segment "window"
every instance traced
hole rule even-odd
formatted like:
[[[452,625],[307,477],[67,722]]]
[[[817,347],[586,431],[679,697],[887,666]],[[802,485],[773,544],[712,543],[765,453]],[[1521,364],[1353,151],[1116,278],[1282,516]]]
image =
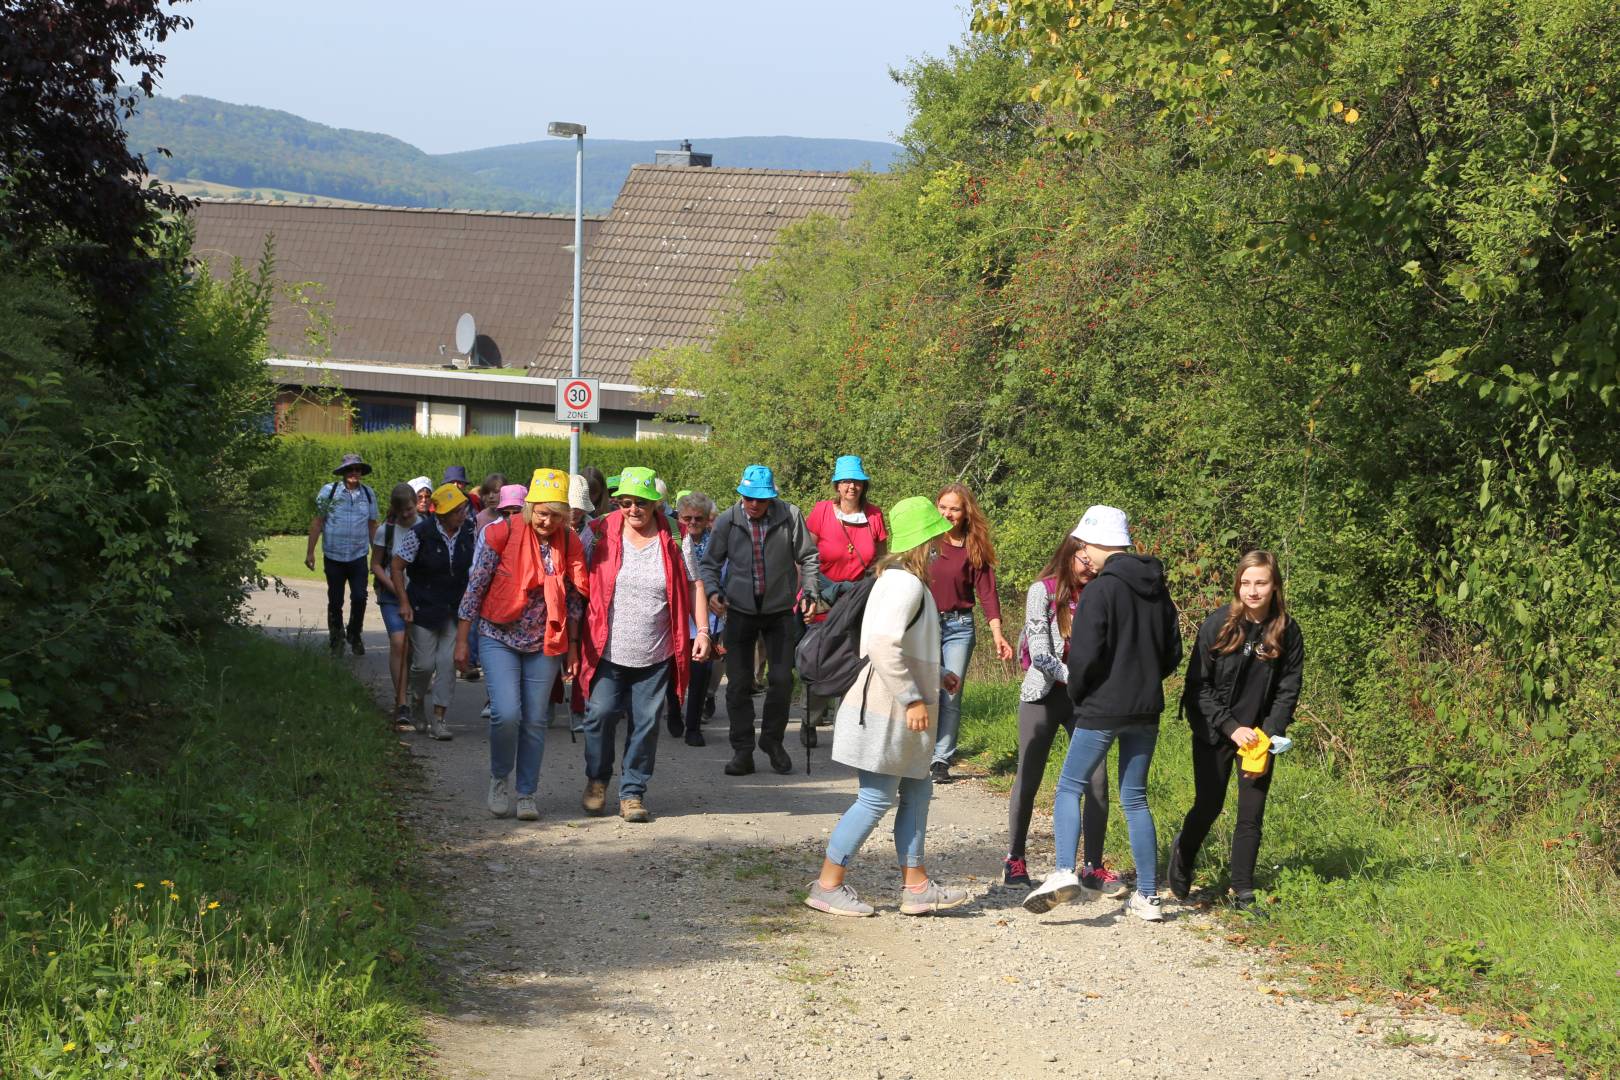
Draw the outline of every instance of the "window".
[[[414,430],[415,425],[416,409],[414,402],[373,401],[362,400],[358,402],[358,429],[363,432],[379,432],[395,430]]]
[[[515,434],[515,409],[511,406],[498,406],[468,405],[466,416],[465,435],[502,436],[511,436]]]

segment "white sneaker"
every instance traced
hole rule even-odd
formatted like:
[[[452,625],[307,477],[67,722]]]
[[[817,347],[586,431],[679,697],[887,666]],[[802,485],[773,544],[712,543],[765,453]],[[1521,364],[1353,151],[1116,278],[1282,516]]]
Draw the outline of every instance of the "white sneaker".
[[[1138,892],[1133,892],[1127,901],[1126,908],[1130,913],[1147,922],[1161,922],[1165,920],[1161,908],[1161,902],[1159,896],[1147,897]]]
[[[487,701],[480,714],[482,719],[488,720],[492,718],[492,704]]]
[[[1060,905],[1082,898],[1088,899],[1097,894],[1084,888],[1079,877],[1071,870],[1058,870],[1049,875],[1038,887],[1024,898],[1023,907],[1031,913],[1042,914]]]
[[[436,716],[432,721],[429,730],[429,734],[432,739],[440,741],[449,741],[453,739],[453,735],[445,718]]]
[[[540,818],[534,795],[520,795],[516,801],[515,818],[522,821],[536,821]]]
[[[490,813],[497,818],[506,817],[510,812],[510,806],[508,784],[505,778],[490,778],[487,803]]]

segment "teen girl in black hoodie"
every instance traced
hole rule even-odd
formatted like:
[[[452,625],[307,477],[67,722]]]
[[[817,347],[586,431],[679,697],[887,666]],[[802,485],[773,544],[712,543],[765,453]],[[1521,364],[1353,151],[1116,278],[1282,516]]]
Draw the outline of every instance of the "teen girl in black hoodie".
[[[1233,601],[1209,615],[1200,627],[1188,667],[1181,707],[1191,727],[1195,801],[1171,847],[1166,883],[1179,900],[1188,897],[1197,853],[1224,805],[1229,778],[1240,748],[1254,744],[1258,730],[1273,739],[1284,734],[1293,717],[1300,690],[1304,655],[1303,634],[1286,611],[1278,562],[1271,552],[1254,550],[1238,563]],[[1256,777],[1239,769],[1237,818],[1232,844],[1229,876],[1236,906],[1246,909],[1254,904],[1254,874],[1274,759],[1268,758],[1266,770]]]

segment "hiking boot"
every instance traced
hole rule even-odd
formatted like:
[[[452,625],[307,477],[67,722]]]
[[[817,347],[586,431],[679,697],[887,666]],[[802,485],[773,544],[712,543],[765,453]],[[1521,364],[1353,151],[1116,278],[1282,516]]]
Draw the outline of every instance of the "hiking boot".
[[[953,780],[947,763],[935,761],[930,765],[930,774],[932,781],[936,784],[947,784]]]
[[[707,744],[705,738],[700,729],[696,727],[689,727],[686,731],[684,737],[684,741],[686,745],[696,747],[703,747]]]
[[[767,755],[772,770],[779,774],[790,774],[793,770],[792,758],[781,743],[777,743],[762,748]]]
[[[1086,888],[1097,892],[1106,898],[1117,899],[1126,897],[1131,889],[1120,876],[1104,865],[1093,867],[1088,867],[1080,874],[1082,883]]]
[[[440,741],[449,741],[453,739],[453,735],[444,716],[434,716],[429,729],[429,734],[432,739]]]
[[[588,814],[594,816],[600,816],[604,813],[605,805],[605,781],[588,780],[582,798],[582,808]]]
[[[716,710],[716,699],[715,695],[711,694],[705,698],[702,713],[704,719],[712,719]]]
[[[1126,904],[1126,910],[1137,917],[1148,922],[1161,922],[1165,919],[1161,909],[1161,902],[1158,896],[1147,897],[1139,893],[1132,893]]]
[[[1056,870],[1025,898],[1022,906],[1031,913],[1042,914],[1058,906],[1079,899],[1091,899],[1095,894],[1086,889],[1076,874],[1069,870]]]
[[[971,898],[967,890],[941,886],[934,879],[929,879],[922,890],[918,891],[904,886],[900,893],[900,914],[918,916],[931,914],[960,906],[969,902]]]
[[[860,901],[853,887],[844,884],[832,889],[827,889],[821,886],[819,880],[809,883],[805,904],[813,909],[834,915],[850,917],[866,917],[874,914],[874,907]]]
[[[1251,889],[1233,893],[1230,900],[1231,907],[1236,911],[1247,914],[1257,914],[1259,903],[1255,894]]]
[[[366,653],[362,638],[356,637],[349,640],[352,654],[357,657],[362,656]]]
[[[633,796],[621,796],[619,804],[619,815],[625,822],[634,823],[645,823],[650,821],[650,814],[645,807],[641,797]]]
[[[515,816],[517,820],[526,821],[537,821],[540,817],[534,795],[521,795],[516,799],[515,810]]]
[[[800,737],[802,745],[807,749],[812,749],[818,746],[818,738],[816,724],[806,720],[801,722]]]
[[[495,818],[505,818],[511,811],[510,796],[506,779],[492,777],[489,782],[487,803],[489,811]]]
[[[1026,860],[1022,857],[1008,856],[1004,861],[1003,884],[1007,886],[1021,886],[1027,888],[1031,887],[1032,883],[1028,874]]]
[[[744,750],[735,752],[732,758],[724,768],[725,775],[742,776],[753,774],[755,770],[753,755],[751,751]]]
[[[1192,880],[1190,867],[1185,864],[1181,855],[1181,834],[1179,831],[1172,840],[1166,874],[1166,883],[1173,896],[1179,901],[1186,901],[1190,893]]]

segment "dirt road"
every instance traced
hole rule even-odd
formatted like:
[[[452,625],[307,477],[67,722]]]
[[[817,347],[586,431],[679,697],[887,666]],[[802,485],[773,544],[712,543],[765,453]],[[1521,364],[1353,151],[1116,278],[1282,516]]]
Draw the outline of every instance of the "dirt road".
[[[938,788],[930,817],[927,864],[940,879],[971,886],[976,902],[942,917],[906,918],[896,912],[897,878],[888,834],[876,833],[852,868],[851,880],[880,913],[866,920],[834,919],[803,907],[797,893],[816,872],[828,831],[853,797],[855,781],[821,749],[807,777],[794,726],[789,734],[799,772],[725,776],[724,702],[701,750],[664,737],[647,801],[655,820],[642,826],[581,814],[582,744],[571,744],[565,720],[549,732],[536,823],[492,819],[483,805],[487,773],[483,686],[461,682],[451,711],[452,743],[402,736],[425,765],[428,787],[407,811],[423,837],[440,901],[454,919],[450,934],[424,932],[422,943],[445,973],[452,1005],[428,1022],[443,1076],[455,1078],[1109,1076],[1503,1077],[1529,1075],[1527,1058],[1494,1050],[1480,1033],[1441,1013],[1405,1014],[1352,1002],[1314,1003],[1289,994],[1290,979],[1267,970],[1263,957],[1225,942],[1229,930],[1210,915],[1166,901],[1167,922],[1154,927],[1125,916],[1117,901],[1075,905],[1035,918],[1017,906],[1022,894],[995,886],[1005,839],[1005,799],[972,782]],[[323,588],[305,585],[300,600],[260,594],[256,608],[265,627],[324,647]],[[357,673],[384,692],[386,645],[373,611]],[[1036,821],[1031,870],[1050,866],[1050,822]]]

